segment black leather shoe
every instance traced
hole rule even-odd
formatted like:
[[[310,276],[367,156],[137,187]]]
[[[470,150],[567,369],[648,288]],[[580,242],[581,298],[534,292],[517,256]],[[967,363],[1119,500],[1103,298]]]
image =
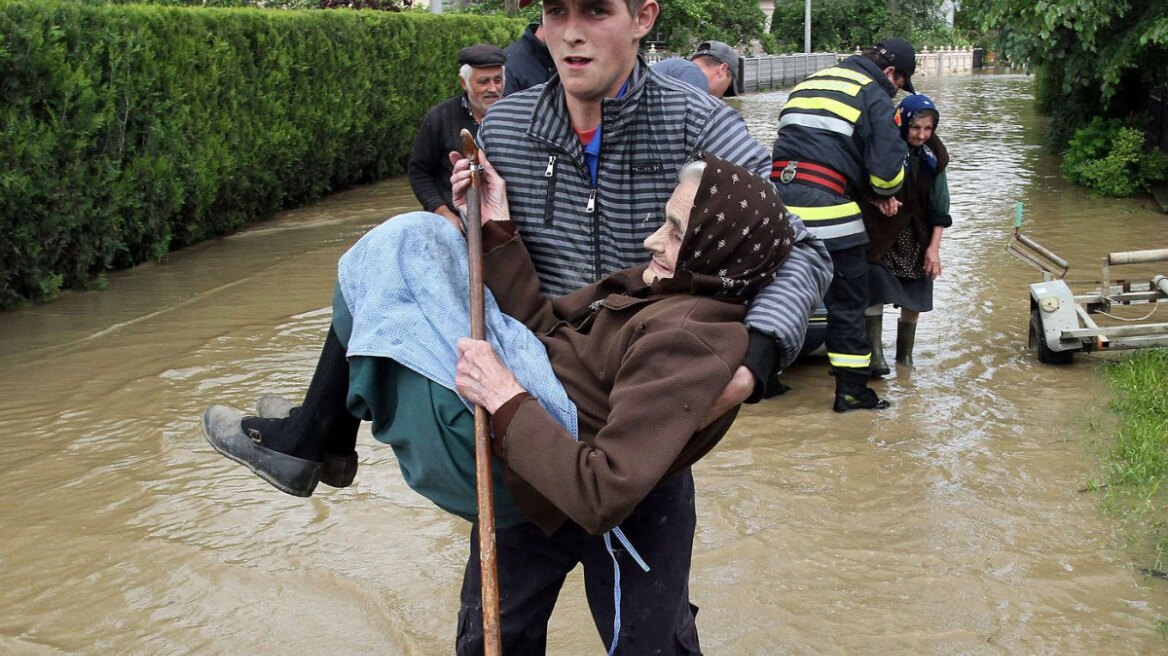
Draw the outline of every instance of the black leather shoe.
[[[326,451],[324,455],[323,467],[320,477],[320,482],[335,488],[341,488],[348,487],[353,483],[358,466],[358,459],[355,451],[343,454]],[[256,409],[258,417],[277,419],[288,417],[297,407],[294,402],[280,395],[272,393],[266,393],[256,400]]]
[[[873,390],[866,388],[855,394],[836,394],[833,410],[840,413],[862,409],[869,409],[878,410],[888,408],[891,404],[887,401],[879,398]]]
[[[300,497],[310,497],[322,475],[322,463],[297,458],[263,446],[257,433],[254,438],[243,431],[240,423],[244,416],[242,412],[225,406],[216,405],[209,408],[202,417],[202,426],[205,437],[214,449],[226,457],[247,467],[253,472],[283,492]]]

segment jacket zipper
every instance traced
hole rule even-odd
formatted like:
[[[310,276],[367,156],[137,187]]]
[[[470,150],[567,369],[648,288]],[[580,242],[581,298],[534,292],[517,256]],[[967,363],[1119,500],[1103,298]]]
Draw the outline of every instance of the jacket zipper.
[[[557,158],[556,154],[550,154],[548,158],[548,163],[544,173],[545,178],[548,178],[548,184],[545,201],[545,207],[543,215],[543,225],[549,226],[553,224],[555,189],[556,185],[555,166]]]
[[[598,280],[601,276],[601,256],[600,237],[601,233],[600,218],[599,212],[596,211],[596,204],[597,188],[594,187],[590,192],[586,210],[592,217],[593,231],[595,237],[593,240],[593,261],[594,265],[593,278]]]
[[[590,312],[580,323],[576,328],[577,331],[583,331],[587,329],[592,322],[593,322],[604,305],[603,298],[592,302],[589,306]]]

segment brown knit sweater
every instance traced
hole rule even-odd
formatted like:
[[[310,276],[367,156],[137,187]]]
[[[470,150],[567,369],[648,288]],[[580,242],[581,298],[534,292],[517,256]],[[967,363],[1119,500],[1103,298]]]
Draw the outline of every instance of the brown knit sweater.
[[[691,465],[716,445],[738,414],[735,408],[700,432],[697,427],[744,358],[748,342],[744,303],[678,293],[650,295],[640,276],[645,266],[625,270],[563,297],[550,299],[539,292],[539,280],[526,250],[510,222],[484,225],[484,278],[503,312],[521,321],[538,336],[547,349],[553,369],[577,407],[580,434],[577,442],[530,397],[518,397],[501,409],[495,423],[495,452],[506,465],[503,473],[516,504],[541,529],[550,534],[568,517],[592,534],[600,534],[619,524],[662,479]]]

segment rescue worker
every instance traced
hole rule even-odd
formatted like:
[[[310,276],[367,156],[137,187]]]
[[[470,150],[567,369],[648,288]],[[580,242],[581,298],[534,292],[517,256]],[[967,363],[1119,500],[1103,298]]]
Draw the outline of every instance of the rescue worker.
[[[890,217],[900,204],[894,197],[903,182],[906,145],[899,135],[892,99],[900,88],[914,94],[911,77],[915,70],[915,49],[902,39],[888,39],[861,53],[850,57],[837,65],[814,73],[794,88],[781,113],[778,134],[774,143],[772,177],[788,210],[800,216],[810,231],[824,241],[833,259],[834,275],[823,302],[827,310],[826,349],[836,379],[834,411],[887,408],[889,404],[868,387],[871,354],[865,330],[864,313],[868,305],[867,236],[857,199],[873,195],[882,213]]]
[[[458,218],[451,205],[450,177],[453,167],[448,158],[448,152],[461,149],[460,131],[465,128],[475,135],[489,107],[503,97],[506,55],[502,49],[490,44],[479,44],[459,50],[459,82],[464,92],[435,105],[424,119],[416,134],[407,171],[411,189],[424,210],[435,213],[456,222]]]

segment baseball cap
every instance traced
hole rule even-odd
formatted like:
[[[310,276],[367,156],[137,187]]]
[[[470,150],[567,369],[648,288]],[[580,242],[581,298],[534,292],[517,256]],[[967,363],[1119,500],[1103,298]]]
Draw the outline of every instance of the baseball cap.
[[[904,39],[893,38],[880,41],[875,47],[876,51],[880,54],[900,73],[905,77],[905,91],[911,94],[916,93],[911,80],[916,67],[916,55],[914,47]]]
[[[732,75],[733,83],[726,91],[725,96],[737,96],[741,83],[739,77],[739,57],[728,44],[720,41],[706,41],[699,44],[697,49],[689,59],[692,60],[700,56],[707,56],[727,65]]]

